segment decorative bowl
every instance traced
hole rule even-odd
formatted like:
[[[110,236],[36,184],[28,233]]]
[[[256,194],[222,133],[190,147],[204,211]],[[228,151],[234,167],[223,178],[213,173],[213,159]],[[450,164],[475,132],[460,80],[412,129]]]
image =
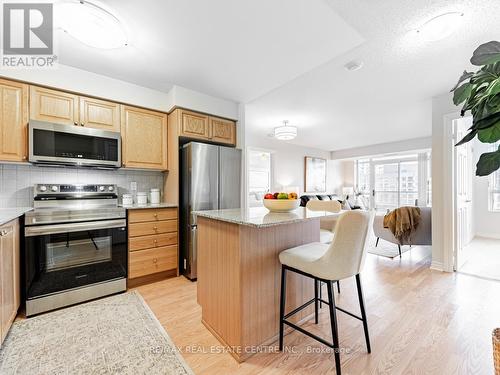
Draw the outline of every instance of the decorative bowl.
[[[298,199],[263,199],[263,203],[264,205],[269,211],[274,212],[289,212],[294,210],[298,208],[300,204],[300,200]]]

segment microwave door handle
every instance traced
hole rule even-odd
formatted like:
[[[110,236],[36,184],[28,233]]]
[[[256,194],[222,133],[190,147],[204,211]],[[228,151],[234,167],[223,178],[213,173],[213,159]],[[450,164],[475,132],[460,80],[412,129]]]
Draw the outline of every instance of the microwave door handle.
[[[117,228],[126,227],[126,219],[121,219],[119,220],[110,220],[90,222],[73,223],[35,226],[25,227],[25,236],[27,237],[47,235],[51,234],[55,234],[84,231]]]

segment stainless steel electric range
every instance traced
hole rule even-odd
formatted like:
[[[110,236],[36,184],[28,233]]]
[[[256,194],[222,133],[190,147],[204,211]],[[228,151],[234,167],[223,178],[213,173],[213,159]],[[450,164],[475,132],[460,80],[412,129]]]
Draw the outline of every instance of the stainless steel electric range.
[[[118,206],[117,185],[86,185],[36,184],[34,188],[34,210],[29,212],[25,216],[23,260],[24,265],[23,280],[27,317],[47,311],[126,290],[126,281],[128,268],[126,210]]]

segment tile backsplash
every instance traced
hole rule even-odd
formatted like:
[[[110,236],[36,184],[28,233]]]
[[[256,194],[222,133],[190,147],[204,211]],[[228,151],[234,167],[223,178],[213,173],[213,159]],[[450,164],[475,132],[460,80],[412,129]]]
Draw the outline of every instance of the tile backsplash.
[[[130,191],[130,182],[137,181],[137,191],[142,191],[146,192],[153,188],[158,188],[163,192],[163,173],[156,171],[144,171],[123,169],[113,170],[104,170],[63,167],[59,168],[53,167],[43,167],[24,164],[0,164],[0,208],[17,207],[28,207],[32,206],[33,194],[33,185],[38,183],[73,184],[114,184],[118,185],[118,192],[121,199],[121,195]]]

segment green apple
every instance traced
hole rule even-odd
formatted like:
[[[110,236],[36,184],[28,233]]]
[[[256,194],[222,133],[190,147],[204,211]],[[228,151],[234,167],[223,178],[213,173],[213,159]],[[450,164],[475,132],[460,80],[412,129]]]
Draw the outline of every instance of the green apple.
[[[288,199],[288,194],[286,193],[279,193],[277,199]]]

